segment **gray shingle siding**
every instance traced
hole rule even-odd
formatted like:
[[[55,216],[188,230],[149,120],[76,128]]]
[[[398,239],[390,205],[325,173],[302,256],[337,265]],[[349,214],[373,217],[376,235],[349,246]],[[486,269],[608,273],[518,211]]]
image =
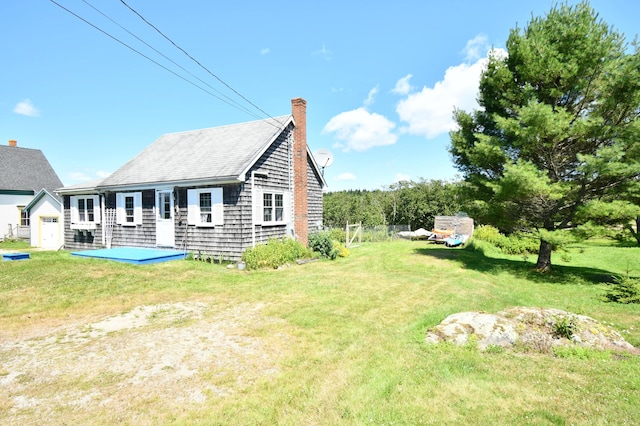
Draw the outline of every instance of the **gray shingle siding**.
[[[307,157],[307,183],[308,205],[308,224],[309,234],[322,229],[323,219],[323,205],[322,180],[316,168],[312,166],[311,158]]]

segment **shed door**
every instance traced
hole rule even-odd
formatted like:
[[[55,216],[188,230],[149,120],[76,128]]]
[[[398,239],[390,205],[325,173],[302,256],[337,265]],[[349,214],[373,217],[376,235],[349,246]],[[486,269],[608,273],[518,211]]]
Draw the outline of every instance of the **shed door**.
[[[174,204],[171,190],[158,190],[156,193],[157,210],[156,221],[156,245],[164,247],[175,247],[175,241]]]
[[[41,247],[49,249],[58,249],[60,246],[60,234],[59,221],[58,217],[41,217]]]

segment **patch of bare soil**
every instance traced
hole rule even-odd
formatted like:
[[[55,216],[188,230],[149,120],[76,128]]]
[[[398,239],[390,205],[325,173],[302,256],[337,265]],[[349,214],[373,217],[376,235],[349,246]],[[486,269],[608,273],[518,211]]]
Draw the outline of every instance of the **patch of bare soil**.
[[[191,302],[140,306],[129,312],[88,324],[74,324],[64,329],[56,328],[49,334],[27,339],[6,339],[0,342],[0,424],[72,424],[78,413],[100,413],[115,420],[127,418],[136,407],[160,407],[169,412],[193,404],[201,404],[212,398],[225,398],[245,389],[257,380],[277,374],[281,349],[287,345],[287,336],[271,333],[266,337],[257,337],[256,324],[264,327],[279,321],[262,315],[263,306],[246,304],[225,309],[211,305]]]

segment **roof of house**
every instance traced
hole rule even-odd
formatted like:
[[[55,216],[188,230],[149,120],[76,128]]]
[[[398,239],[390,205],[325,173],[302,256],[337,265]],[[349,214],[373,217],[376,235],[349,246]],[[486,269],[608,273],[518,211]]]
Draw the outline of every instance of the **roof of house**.
[[[58,208],[62,208],[62,203],[60,199],[55,194],[50,192],[45,189],[40,190],[34,198],[23,208],[29,212],[40,200],[46,196],[48,196],[53,199],[54,202],[58,204]]]
[[[244,179],[244,175],[268,148],[272,143],[293,121],[292,114],[268,119],[210,128],[163,135],[98,185],[101,188],[190,181],[225,180],[231,181]]]
[[[0,190],[33,191],[36,195],[40,190],[45,189],[52,194],[54,189],[59,188],[63,185],[59,178],[44,155],[41,150],[9,146],[0,145]]]

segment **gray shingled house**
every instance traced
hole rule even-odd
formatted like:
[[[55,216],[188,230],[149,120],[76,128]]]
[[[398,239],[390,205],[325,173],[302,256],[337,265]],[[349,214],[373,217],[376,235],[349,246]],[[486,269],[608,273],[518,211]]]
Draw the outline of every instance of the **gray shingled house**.
[[[107,247],[166,247],[218,256],[231,260],[238,260],[245,249],[275,238],[290,236],[307,243],[308,233],[322,227],[322,192],[326,183],[306,143],[306,100],[292,99],[292,114],[278,117],[232,125],[163,135],[110,176],[100,182],[66,187],[57,190],[63,197],[65,221],[65,249],[87,249]]]
[[[18,147],[16,140],[10,140],[8,144],[0,146],[0,240],[7,238],[18,238],[27,239],[31,236],[31,245],[56,248],[61,244],[62,232],[62,215],[61,200],[54,192],[62,183],[41,150]],[[31,214],[29,209],[36,206],[37,214]]]

